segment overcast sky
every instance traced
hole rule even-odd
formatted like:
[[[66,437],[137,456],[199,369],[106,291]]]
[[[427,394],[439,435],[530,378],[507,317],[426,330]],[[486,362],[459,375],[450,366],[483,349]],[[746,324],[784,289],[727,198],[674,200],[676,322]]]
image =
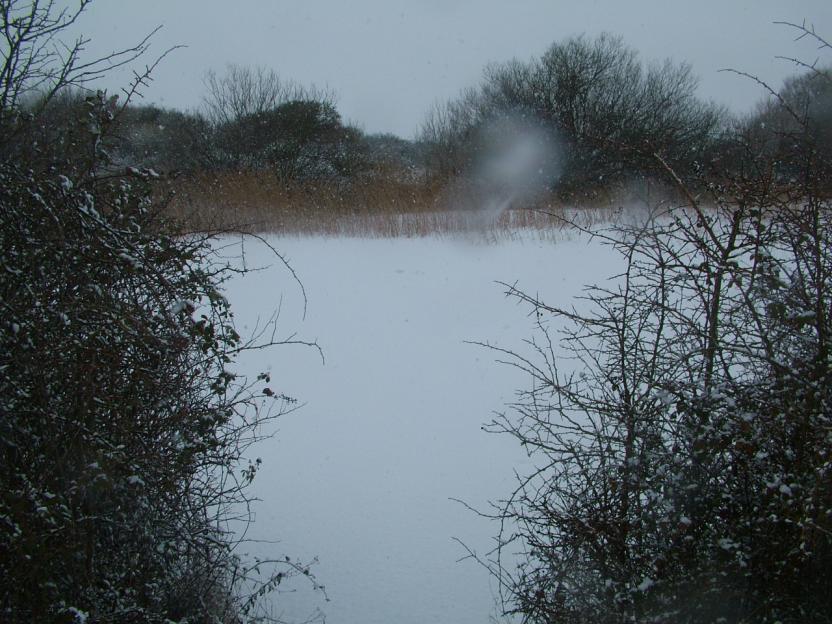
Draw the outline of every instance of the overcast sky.
[[[514,58],[525,60],[539,56],[551,43],[582,32],[592,35],[605,31],[619,34],[648,61],[670,58],[691,63],[700,79],[701,96],[746,111],[761,97],[761,90],[750,81],[718,70],[728,67],[746,71],[776,85],[794,70],[794,65],[774,57],[782,54],[814,60],[817,48],[794,40],[795,33],[773,21],[813,22],[820,33],[832,38],[832,0],[687,0],[683,2],[660,0],[235,0],[96,0],[81,20],[79,29],[93,40],[87,49],[92,55],[134,43],[158,25],[164,26],[154,39],[156,52],[178,44],[188,46],[171,54],[156,71],[154,83],[146,92],[146,101],[182,109],[198,108],[204,91],[202,80],[208,68],[222,70],[227,63],[265,66],[299,82],[331,87],[338,93],[338,107],[344,118],[370,132],[392,132],[405,137],[412,137],[433,102],[451,98],[463,88],[477,83],[486,63]],[[126,75],[113,80],[111,87],[127,79]]]

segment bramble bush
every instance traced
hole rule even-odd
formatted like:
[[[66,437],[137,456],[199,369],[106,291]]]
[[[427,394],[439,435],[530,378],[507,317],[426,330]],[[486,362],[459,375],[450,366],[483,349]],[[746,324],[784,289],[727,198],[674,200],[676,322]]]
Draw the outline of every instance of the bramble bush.
[[[91,66],[77,60],[83,39],[58,56],[48,44],[82,13],[89,2],[80,2],[73,11],[58,12],[54,5],[3,1],[5,70],[0,76],[0,123],[5,133],[0,170],[0,618],[5,622],[129,622],[140,623],[261,621],[265,615],[259,599],[297,575],[319,588],[306,562],[291,560],[247,562],[236,552],[250,512],[246,491],[261,462],[247,456],[251,445],[268,432],[268,421],[292,409],[293,401],[272,387],[267,373],[248,380],[235,374],[234,361],[244,350],[276,344],[270,332],[244,341],[236,331],[222,284],[239,270],[219,257],[211,234],[189,233],[161,216],[165,207],[153,185],[157,175],[150,170],[115,168],[106,150],[108,134],[124,105],[100,92],[65,107],[65,123],[47,128],[49,102],[71,86],[82,86]],[[22,102],[28,87],[38,88],[43,105],[34,108]],[[56,142],[44,145],[33,139],[46,130]],[[146,81],[148,73],[138,76],[127,97]]]
[[[811,108],[796,109],[780,98],[777,113],[790,120],[771,129],[775,151],[760,150],[759,135],[741,127],[730,137],[735,160],[704,163],[696,194],[657,149],[653,157],[687,202],[654,205],[643,220],[586,233],[604,240],[621,252],[622,273],[607,284],[590,288],[580,309],[556,308],[511,286],[508,293],[529,304],[540,325],[529,351],[499,349],[505,360],[529,373],[530,383],[509,410],[491,422],[492,430],[513,435],[529,452],[535,467],[493,511],[503,527],[495,553],[480,560],[498,577],[506,610],[530,622],[605,623],[827,623],[832,604],[832,456],[832,356],[832,211],[828,186],[829,154],[814,126]],[[517,568],[506,566],[508,552],[520,552]],[[830,49],[814,32],[801,25],[800,31]],[[780,175],[784,159],[793,175]]]

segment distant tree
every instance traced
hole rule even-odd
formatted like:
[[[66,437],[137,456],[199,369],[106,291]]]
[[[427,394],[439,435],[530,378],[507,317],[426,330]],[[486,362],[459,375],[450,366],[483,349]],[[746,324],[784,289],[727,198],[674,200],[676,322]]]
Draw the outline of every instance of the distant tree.
[[[344,124],[336,108],[333,94],[326,89],[308,88],[281,79],[275,71],[258,68],[254,69],[230,65],[222,78],[210,71],[206,78],[207,95],[205,99],[206,110],[215,130],[215,162],[222,167],[245,169],[270,169],[286,180],[344,180],[364,167],[361,132]]]
[[[537,96],[533,104],[547,119],[551,119],[580,153],[574,162],[572,177],[580,179],[584,170],[604,176],[613,176],[622,171],[625,176],[654,169],[653,154],[659,153],[679,170],[689,171],[692,160],[701,153],[711,135],[719,128],[720,110],[695,98],[697,82],[688,65],[675,65],[668,61],[643,69],[632,49],[626,47],[620,38],[603,35],[591,43],[579,38],[552,46],[543,56],[533,78],[531,92]]]
[[[802,143],[806,127],[814,140],[814,148],[823,162],[832,162],[832,67],[812,67],[797,76],[787,79],[779,91],[771,90],[768,98],[760,104],[756,112],[743,121],[742,128],[749,143],[754,142],[756,150],[761,150],[768,154],[777,174],[781,176],[793,176],[799,173],[799,169],[789,156],[795,143]]]
[[[219,125],[231,123],[246,117],[263,114],[291,100],[314,100],[334,105],[334,96],[329,90],[302,86],[297,83],[283,79],[274,70],[261,67],[249,67],[230,64],[223,75],[218,75],[213,69],[206,74],[204,81],[207,92],[203,100],[208,118],[212,123]]]
[[[331,104],[307,100],[294,100],[276,108],[272,128],[274,140],[266,149],[265,158],[282,176],[291,179],[317,179],[347,176],[360,166],[358,159],[360,132],[344,125],[339,114]]]
[[[360,132],[343,124],[340,115],[332,104],[316,100],[291,100],[267,111],[242,117],[217,129],[217,137],[230,166],[252,169],[269,169],[285,179],[303,181],[348,177],[362,167]]]
[[[498,112],[486,104],[475,89],[465,89],[458,99],[435,105],[429,112],[422,125],[419,138],[421,143],[425,145],[427,150],[427,163],[431,173],[444,177],[453,177],[461,175],[469,171],[477,156],[471,145],[471,139],[480,127],[486,124]]]
[[[553,44],[539,60],[526,63],[516,61],[488,66],[480,88],[466,91],[459,99],[433,111],[423,127],[423,139],[435,146],[439,167],[463,168],[478,156],[469,142],[478,127],[507,114],[530,118],[543,125],[564,145],[565,158],[559,181],[561,188],[577,190],[599,186],[655,171],[653,153],[660,153],[681,172],[689,172],[721,125],[723,111],[696,99],[695,92],[697,83],[689,66],[669,62],[644,68],[633,49],[626,46],[620,38],[604,34],[593,40],[580,37]]]
[[[370,134],[363,137],[368,165],[381,175],[388,175],[400,180],[412,180],[425,176],[425,152],[423,144],[413,140],[409,140],[390,134]]]
[[[162,109],[152,106],[129,106],[119,116],[109,137],[114,160],[155,169],[160,172],[209,170],[217,166],[214,128],[201,114]]]
[[[4,156],[10,158],[19,158],[38,170],[43,170],[52,167],[76,167],[82,159],[88,162],[92,156],[89,151],[89,128],[84,122],[90,120],[90,107],[87,99],[90,94],[82,89],[73,87],[67,87],[50,96],[48,101],[44,102],[39,99],[31,99],[22,105],[18,112],[17,121],[7,143],[3,146]]]

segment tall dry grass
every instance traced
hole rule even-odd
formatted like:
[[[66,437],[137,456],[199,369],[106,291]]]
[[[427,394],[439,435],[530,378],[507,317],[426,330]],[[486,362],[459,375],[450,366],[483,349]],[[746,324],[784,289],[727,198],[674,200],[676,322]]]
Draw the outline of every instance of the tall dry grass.
[[[405,237],[473,235],[486,239],[507,238],[520,231],[544,238],[560,238],[567,221],[587,225],[608,219],[617,207],[612,196],[598,196],[592,201],[583,200],[580,208],[571,207],[553,197],[542,197],[533,202],[511,205],[502,210],[494,210],[477,190],[458,182],[451,184],[434,180],[406,180],[399,176],[375,176],[352,182],[348,185],[333,183],[302,184],[287,182],[267,172],[221,172],[198,174],[169,181],[167,188],[171,198],[168,209],[171,216],[195,230],[244,230],[294,236],[313,235],[369,237]]]

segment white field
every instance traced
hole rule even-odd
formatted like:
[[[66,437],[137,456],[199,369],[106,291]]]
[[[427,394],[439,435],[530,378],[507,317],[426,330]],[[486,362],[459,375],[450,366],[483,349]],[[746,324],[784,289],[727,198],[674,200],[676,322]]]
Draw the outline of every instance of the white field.
[[[495,363],[495,354],[465,341],[485,341],[516,348],[533,333],[533,321],[526,308],[505,297],[498,281],[514,283],[554,304],[568,305],[587,283],[600,283],[620,267],[612,250],[576,237],[556,243],[519,239],[487,244],[458,239],[358,239],[342,238],[270,239],[297,271],[308,295],[308,312],[304,320],[301,292],[287,271],[256,240],[244,242],[248,266],[271,266],[227,284],[242,335],[280,306],[279,336],[318,341],[326,357],[324,365],[315,349],[293,346],[249,353],[238,365],[247,375],[270,369],[273,389],[298,398],[305,406],[277,422],[275,437],[259,445],[254,453],[265,461],[254,483],[256,520],[247,537],[278,543],[251,543],[246,550],[252,554],[320,558],[313,570],[328,592],[330,603],[295,583],[296,592],[276,595],[274,615],[300,622],[319,606],[330,624],[483,624],[496,614],[493,583],[486,572],[471,561],[456,562],[466,553],[452,538],[457,537],[482,554],[490,549],[497,527],[449,499],[457,497],[480,509],[512,491],[515,469],[525,473],[530,465],[516,441],[482,432],[481,426],[528,382],[516,370]]]

